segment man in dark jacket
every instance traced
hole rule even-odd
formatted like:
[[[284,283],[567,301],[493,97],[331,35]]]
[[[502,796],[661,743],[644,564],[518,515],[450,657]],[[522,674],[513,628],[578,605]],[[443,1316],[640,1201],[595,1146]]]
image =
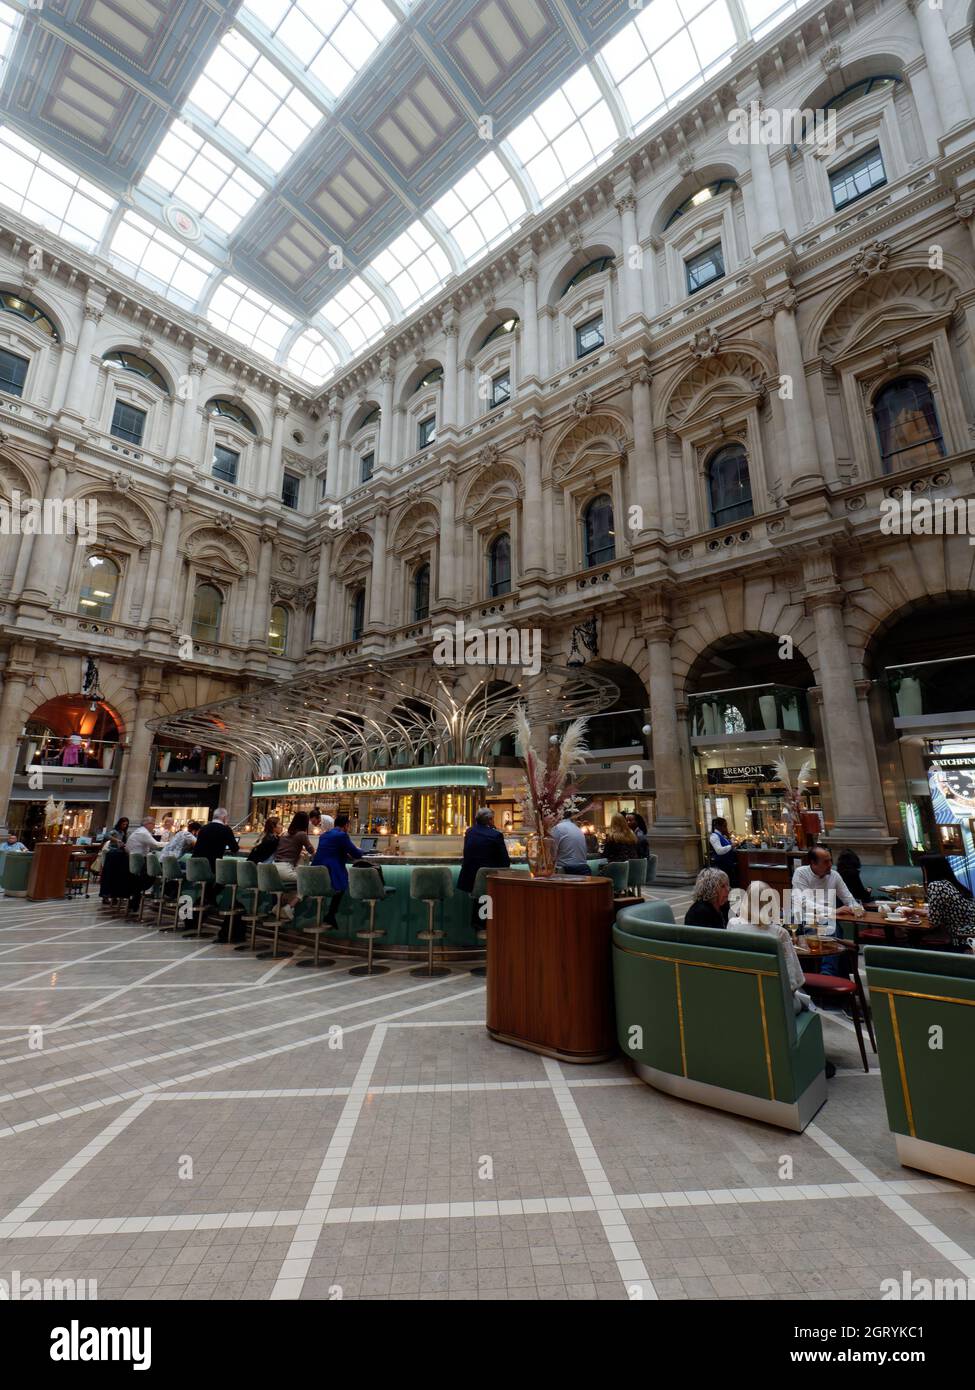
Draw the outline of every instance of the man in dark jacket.
[[[219,808],[214,812],[213,819],[199,831],[194,849],[194,856],[204,858],[209,862],[211,869],[215,871],[216,860],[227,854],[238,854],[238,843],[227,823],[229,818],[228,811],[224,808]]]
[[[493,826],[494,812],[488,808],[482,808],[476,813],[475,822],[465,833],[462,865],[457,883],[458,890],[470,893],[473,889],[477,872],[481,868],[505,868],[511,866],[503,834]]]

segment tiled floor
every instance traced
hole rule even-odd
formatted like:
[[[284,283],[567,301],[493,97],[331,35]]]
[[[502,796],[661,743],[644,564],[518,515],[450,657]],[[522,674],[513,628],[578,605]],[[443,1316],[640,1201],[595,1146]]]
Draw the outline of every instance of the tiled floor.
[[[490,1041],[484,1030],[484,982],[461,971],[433,981],[412,979],[403,963],[381,978],[352,979],[341,965],[316,972],[154,932],[100,913],[94,900],[37,905],[0,900],[0,1276],[96,1280],[100,1298],[647,1299],[728,1298],[879,1299],[884,1278],[975,1276],[975,1192],[900,1168],[887,1130],[878,1073],[863,1074],[849,1026],[831,1015],[824,1020],[828,1052],[839,1068],[826,1107],[801,1137],[675,1100],[636,1082],[622,1060],[592,1067],[569,1067]],[[660,889],[681,916],[688,896]]]

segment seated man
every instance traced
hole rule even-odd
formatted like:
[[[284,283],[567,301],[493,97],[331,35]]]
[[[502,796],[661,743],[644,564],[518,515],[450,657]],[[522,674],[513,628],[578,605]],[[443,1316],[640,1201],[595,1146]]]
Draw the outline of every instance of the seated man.
[[[328,867],[333,893],[327,913],[322,924],[333,927],[337,926],[336,914],[342,899],[349,885],[347,865],[350,861],[364,858],[363,853],[353,842],[347,831],[349,816],[343,812],[335,818],[334,827],[321,835],[312,861],[313,865]]]
[[[465,832],[462,863],[457,882],[457,890],[471,894],[473,890],[479,868],[505,868],[511,865],[503,834],[494,827],[494,813],[490,808],[482,807],[477,811],[474,824]],[[475,902],[473,906],[473,919],[477,921],[479,904]]]
[[[821,918],[828,916],[850,917],[860,906],[840,875],[833,867],[830,851],[822,847],[815,847],[809,850],[807,865],[800,865],[795,871],[792,882],[794,920],[799,920],[796,914],[801,913],[804,920],[810,919],[814,910]],[[835,955],[827,955],[817,962],[818,973],[850,976],[850,965],[845,952]],[[835,907],[837,902],[843,905],[839,908]]]
[[[575,822],[571,810],[566,810],[561,821],[553,825],[548,832],[556,847],[555,873],[584,876],[590,874],[587,858],[587,842],[585,834]]]
[[[7,852],[26,852],[26,846],[19,839],[13,831],[8,831],[5,836],[0,842],[0,851]]]
[[[684,925],[724,929],[727,925],[728,903],[730,891],[730,881],[727,873],[715,868],[705,868],[698,874],[694,889],[694,900],[684,916]]]

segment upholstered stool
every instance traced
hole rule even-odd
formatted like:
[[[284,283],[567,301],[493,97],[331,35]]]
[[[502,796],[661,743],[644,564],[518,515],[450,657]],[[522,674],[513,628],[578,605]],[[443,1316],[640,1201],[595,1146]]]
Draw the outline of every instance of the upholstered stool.
[[[848,1002],[855,1030],[865,1073],[870,1071],[864,1043],[861,1023],[864,1016],[860,1001],[856,980],[844,977],[804,971],[805,977],[805,986],[810,992],[836,1001],[845,1007]],[[876,1048],[871,1026],[868,1021],[868,1027],[874,1052]]]
[[[359,976],[388,973],[389,967],[385,965],[375,965],[373,959],[375,939],[386,935],[385,929],[375,927],[376,904],[393,891],[385,886],[378,870],[374,866],[352,867],[349,872],[349,894],[352,899],[366,903],[369,911],[369,928],[356,931],[356,938],[367,939],[367,960],[365,965],[359,965],[348,970],[350,975]]]
[[[321,923],[324,899],[332,896],[331,878],[328,868],[324,866],[305,865],[297,868],[297,885],[299,894],[302,900],[311,899],[315,905],[315,926],[303,929],[315,936],[314,957],[297,960],[296,965],[300,967],[315,968],[335,965],[335,960],[331,958],[320,959],[320,938],[331,929]]]
[[[627,886],[629,891],[635,896],[642,896],[642,890],[647,878],[647,859],[639,857],[630,860],[627,865],[628,871],[628,879]]]
[[[156,925],[160,931],[175,931],[178,925],[179,915],[180,884],[183,877],[182,865],[175,856],[160,857],[161,874],[160,878]],[[173,906],[173,920],[170,926],[162,926],[163,915],[168,895],[171,899]],[[168,893],[172,885],[172,894]]]
[[[483,900],[488,894],[488,874],[492,870],[484,868],[479,868],[476,873],[475,880],[470,894],[474,910],[473,919],[474,928],[478,942],[486,944],[487,936],[486,919],[480,918],[480,910]],[[486,964],[470,967],[469,974],[476,976],[486,976]]]
[[[155,853],[149,853],[145,858],[145,871],[152,882],[141,892],[137,922],[142,923],[146,901],[152,899],[161,894],[161,888],[162,872],[160,856]]]
[[[413,969],[409,974],[421,977],[437,977],[452,973],[447,965],[434,966],[433,958],[434,941],[443,940],[446,934],[443,929],[435,929],[433,923],[436,904],[445,900],[453,895],[453,883],[450,867],[428,865],[414,867],[411,874],[410,889],[411,898],[426,902],[428,915],[426,931],[417,932],[417,940],[428,942],[428,957],[426,965]]]
[[[217,939],[229,940],[238,911],[236,903],[238,887],[238,869],[240,861],[233,857],[226,856],[216,861],[215,870],[215,880],[219,888],[230,888],[230,900],[228,906],[217,911],[222,923]],[[227,936],[223,937],[226,930]]]
[[[186,868],[186,880],[194,897],[197,920],[196,937],[202,936],[203,917],[206,907],[207,887],[215,882],[215,875],[207,859],[194,855],[188,861]]]
[[[596,875],[606,877],[612,881],[614,897],[624,895],[628,892],[629,872],[629,864],[633,861],[613,862],[601,861],[597,864]]]
[[[294,954],[290,951],[278,952],[279,933],[282,920],[282,895],[290,890],[291,885],[283,881],[275,864],[258,864],[257,869],[260,892],[270,894],[274,897],[275,907],[273,944],[271,951],[257,951],[257,959],[268,959],[289,958]]]
[[[129,873],[132,880],[132,897],[137,893],[140,899],[140,909],[141,907],[142,888],[136,886],[136,881],[141,879],[145,871],[146,856],[142,853],[130,852],[128,856]],[[134,915],[136,909],[129,906],[130,897],[121,900],[121,914],[127,916]]]
[[[239,860],[237,867],[237,890],[242,904],[246,907],[249,898],[250,909],[242,918],[243,925],[250,929],[250,936],[248,941],[234,947],[236,952],[256,951],[256,934],[258,925],[263,922],[267,914],[259,910],[260,890],[258,879],[258,865],[247,860]]]

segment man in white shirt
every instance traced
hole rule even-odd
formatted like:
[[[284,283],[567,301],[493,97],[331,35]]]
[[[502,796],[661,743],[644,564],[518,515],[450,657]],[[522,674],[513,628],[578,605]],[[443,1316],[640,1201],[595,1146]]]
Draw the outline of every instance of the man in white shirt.
[[[809,851],[809,864],[796,867],[792,882],[793,895],[806,908],[816,907],[817,911],[824,913],[831,910],[836,901],[851,909],[855,908],[857,903],[841,876],[832,867],[832,859],[829,850],[817,846]],[[831,899],[828,894],[834,895]]]
[[[160,847],[160,842],[154,835],[155,817],[151,815],[144,817],[140,825],[130,832],[127,838],[125,847],[128,853],[146,854],[158,851]]]
[[[555,872],[560,873],[583,874],[589,872],[587,861],[586,844],[584,832],[571,818],[571,813],[566,813],[564,818],[553,826],[548,833],[556,846]]]

